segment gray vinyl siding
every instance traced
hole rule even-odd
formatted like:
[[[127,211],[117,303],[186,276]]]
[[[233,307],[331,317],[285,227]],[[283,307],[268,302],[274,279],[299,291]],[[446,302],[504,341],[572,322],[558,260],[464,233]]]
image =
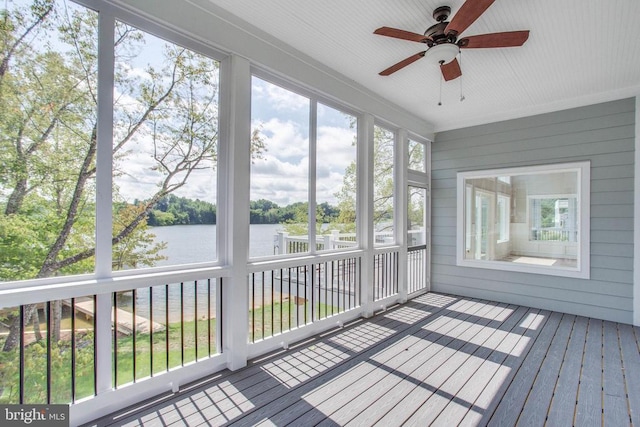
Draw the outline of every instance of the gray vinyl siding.
[[[563,111],[444,132],[437,134],[432,149],[432,290],[542,308],[632,324],[633,312],[633,252],[635,99],[627,99]],[[456,266],[456,173],[467,171],[581,161],[591,161],[591,258],[591,280]]]

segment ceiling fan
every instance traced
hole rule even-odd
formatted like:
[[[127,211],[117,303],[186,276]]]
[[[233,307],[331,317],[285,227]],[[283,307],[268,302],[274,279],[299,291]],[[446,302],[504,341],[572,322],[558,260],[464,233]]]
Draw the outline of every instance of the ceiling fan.
[[[403,68],[424,57],[431,58],[433,62],[439,64],[444,80],[449,81],[460,77],[462,73],[457,57],[460,49],[513,47],[522,46],[528,38],[529,34],[528,30],[484,34],[459,38],[460,34],[464,32],[476,19],[482,15],[495,0],[466,0],[450,22],[447,21],[452,9],[446,5],[434,9],[433,16],[438,23],[427,29],[424,34],[420,34],[389,27],[382,27],[375,30],[374,34],[427,44],[428,49],[411,56],[378,73],[382,76],[387,76]]]

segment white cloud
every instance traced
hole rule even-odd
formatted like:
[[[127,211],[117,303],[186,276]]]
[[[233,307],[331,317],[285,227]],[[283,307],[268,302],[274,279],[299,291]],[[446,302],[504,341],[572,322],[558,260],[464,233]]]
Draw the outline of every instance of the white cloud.
[[[259,103],[264,102],[276,111],[283,112],[298,112],[302,110],[308,110],[310,103],[309,99],[305,97],[283,88],[254,77],[252,88],[252,101]]]
[[[352,145],[355,134],[353,130],[335,127],[319,127],[317,134],[317,148],[318,166],[324,166],[336,171],[344,171],[351,163],[355,159],[356,153],[356,147]]]

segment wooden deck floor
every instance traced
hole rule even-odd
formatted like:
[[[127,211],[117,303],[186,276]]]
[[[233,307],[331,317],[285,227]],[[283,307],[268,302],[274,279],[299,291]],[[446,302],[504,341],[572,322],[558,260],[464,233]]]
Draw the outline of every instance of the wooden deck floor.
[[[264,358],[237,372],[223,372],[183,389],[180,393],[99,421],[98,425],[154,426],[253,425],[334,426],[459,425],[640,426],[640,328],[565,314],[473,299],[431,293],[368,320],[361,320],[340,330],[330,332],[293,347],[286,352]]]

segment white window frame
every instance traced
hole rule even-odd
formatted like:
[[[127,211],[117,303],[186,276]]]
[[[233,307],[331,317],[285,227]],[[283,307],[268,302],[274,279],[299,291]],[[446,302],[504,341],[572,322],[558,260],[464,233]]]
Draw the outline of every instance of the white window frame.
[[[407,170],[415,173],[422,174],[427,174],[427,144],[424,142],[413,137],[409,136],[407,140],[407,147],[408,151],[407,156]],[[411,168],[410,155],[409,157],[410,150],[412,143],[418,146],[421,146],[422,150],[423,157],[421,166],[422,170],[416,169]]]
[[[316,241],[316,215],[317,199],[316,195],[317,183],[317,112],[318,103],[353,117],[358,121],[363,120],[362,113],[319,94],[313,90],[294,83],[284,77],[278,76],[260,67],[251,66],[251,76],[290,92],[309,99],[309,140],[308,155],[309,159],[308,168],[308,223],[308,242]],[[348,252],[362,249],[362,237],[360,231],[360,215],[356,216],[356,240],[357,246],[350,248],[339,248],[327,250],[316,250],[316,245],[309,244],[309,251],[305,252],[258,256],[248,256],[249,263],[257,263],[272,260],[296,258],[301,258],[323,254]],[[356,175],[360,174],[360,159],[357,153],[362,150],[362,137],[357,129],[356,134],[357,145],[356,150]],[[359,212],[358,207],[360,203],[361,194],[360,190],[356,188],[356,211]],[[247,243],[247,251],[250,252],[250,243]]]
[[[496,243],[505,243],[509,241],[510,237],[510,205],[511,197],[502,194],[498,194],[497,199],[497,203],[496,210],[497,214],[498,224],[497,228],[499,237]],[[503,207],[501,210],[500,203],[501,200],[505,201]],[[504,210],[504,217],[503,214],[502,210]],[[500,221],[503,219],[504,221]]]
[[[492,269],[537,274],[542,274],[566,277],[588,279],[590,278],[590,161],[554,164],[463,172],[457,173],[457,221],[456,266]],[[465,259],[465,224],[466,220],[465,209],[466,181],[471,179],[484,178],[494,178],[517,175],[538,175],[563,172],[577,172],[578,222],[579,235],[577,240],[578,250],[577,267],[552,267],[520,264],[504,261]]]
[[[390,241],[377,243],[375,236],[375,225],[372,220],[373,231],[373,237],[372,244],[375,249],[394,246],[398,244],[400,234],[405,232],[404,227],[400,229],[398,221],[400,212],[397,185],[394,185],[392,190],[393,192],[393,206],[392,210],[393,218],[393,230]],[[403,142],[399,135],[399,130],[383,121],[375,119],[374,124],[374,129],[377,127],[389,132],[393,135],[393,143],[392,141],[393,152],[392,156],[393,162],[392,178],[397,181],[397,174],[399,173],[398,162],[398,153],[401,151],[398,145]],[[374,155],[372,155],[372,159],[371,168],[374,176],[376,165]],[[374,146],[375,130],[371,140],[372,147]],[[375,185],[372,181],[371,188],[375,195]],[[408,139],[405,143],[408,145]],[[371,201],[373,206],[373,197]],[[408,155],[406,160],[408,163]]]
[[[531,232],[533,219],[531,216],[531,209],[532,200],[558,199],[566,199],[579,198],[577,194],[552,194],[550,195],[533,195],[527,196],[526,218],[527,228],[529,233]],[[531,234],[529,234],[529,241],[536,241],[531,238]],[[537,241],[543,241],[542,239]],[[549,242],[554,242],[553,240]]]

